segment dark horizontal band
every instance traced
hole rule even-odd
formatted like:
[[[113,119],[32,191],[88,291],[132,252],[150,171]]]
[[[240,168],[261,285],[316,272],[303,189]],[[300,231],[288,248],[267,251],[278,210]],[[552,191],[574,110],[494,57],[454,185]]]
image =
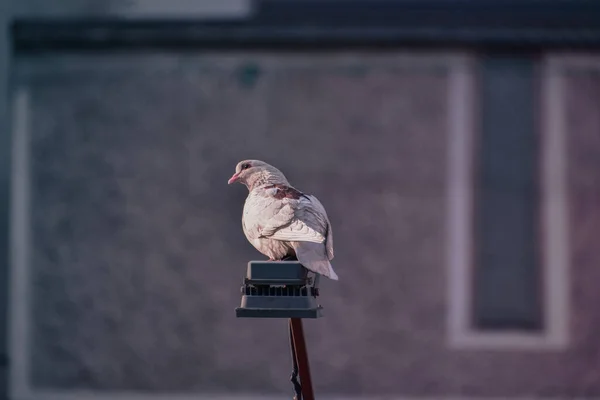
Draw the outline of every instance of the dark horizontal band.
[[[257,2],[254,12],[247,19],[213,20],[138,20],[111,18],[91,18],[49,19],[23,18],[15,20],[12,27],[14,50],[21,51],[109,49],[122,48],[179,48],[192,47],[248,49],[259,48],[322,48],[357,46],[445,46],[494,47],[516,49],[547,48],[600,48],[600,1],[592,0],[432,0],[388,1],[309,0],[295,1],[263,0]]]

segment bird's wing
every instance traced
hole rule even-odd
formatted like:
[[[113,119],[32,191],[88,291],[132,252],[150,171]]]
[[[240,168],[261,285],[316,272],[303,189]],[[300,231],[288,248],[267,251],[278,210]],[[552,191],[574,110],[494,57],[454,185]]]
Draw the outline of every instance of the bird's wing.
[[[328,224],[327,239],[326,246],[327,254],[330,261],[334,258],[333,239],[331,224]]]
[[[330,260],[334,258],[333,241],[333,236],[331,224],[329,220],[326,212],[324,207],[320,201],[316,197],[311,195],[310,198],[312,202],[314,208],[316,212],[322,220],[322,222],[326,227],[326,247],[328,259]]]
[[[326,234],[328,230],[328,222],[327,217],[322,206],[314,196],[308,196],[300,193],[298,196],[289,196],[279,200],[284,204],[280,211],[274,218],[274,222],[263,228],[262,232],[262,236],[269,237],[273,239],[284,241],[301,241],[318,243],[322,243],[326,241]]]
[[[267,236],[273,239],[284,241],[302,241],[318,243],[322,243],[327,239],[315,229],[309,221],[294,218],[291,223],[276,230],[270,235],[266,235],[263,230],[263,236]]]

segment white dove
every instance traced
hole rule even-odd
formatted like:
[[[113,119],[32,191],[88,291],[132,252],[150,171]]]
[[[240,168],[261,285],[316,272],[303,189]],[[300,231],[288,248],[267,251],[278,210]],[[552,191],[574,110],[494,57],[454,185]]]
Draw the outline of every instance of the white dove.
[[[281,171],[265,162],[257,160],[245,160],[237,163],[234,175],[229,179],[228,184],[236,182],[244,184],[250,191],[244,205],[242,220],[242,226],[246,237],[253,246],[272,261],[295,257],[305,268],[334,280],[339,280],[329,261],[334,258],[332,229],[324,207],[315,196],[305,194],[291,186]]]

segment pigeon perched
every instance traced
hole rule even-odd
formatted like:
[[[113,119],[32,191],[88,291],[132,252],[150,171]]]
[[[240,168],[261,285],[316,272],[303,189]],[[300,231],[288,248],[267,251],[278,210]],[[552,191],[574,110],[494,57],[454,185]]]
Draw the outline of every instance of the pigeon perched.
[[[334,280],[339,280],[329,261],[334,258],[332,229],[324,207],[315,196],[305,194],[291,186],[281,171],[265,162],[257,160],[240,161],[236,166],[234,175],[229,179],[228,184],[236,182],[244,184],[250,190],[243,209],[242,226],[246,237],[253,246],[272,261],[295,257],[305,268]]]

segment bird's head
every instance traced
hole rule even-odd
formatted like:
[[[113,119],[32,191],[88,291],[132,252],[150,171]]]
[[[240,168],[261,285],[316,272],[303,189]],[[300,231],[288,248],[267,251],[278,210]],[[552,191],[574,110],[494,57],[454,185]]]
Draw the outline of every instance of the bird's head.
[[[283,184],[290,185],[283,173],[268,163],[258,160],[245,160],[239,162],[236,166],[234,175],[228,180],[228,185],[237,182],[244,184],[250,191],[255,187],[267,184]]]

